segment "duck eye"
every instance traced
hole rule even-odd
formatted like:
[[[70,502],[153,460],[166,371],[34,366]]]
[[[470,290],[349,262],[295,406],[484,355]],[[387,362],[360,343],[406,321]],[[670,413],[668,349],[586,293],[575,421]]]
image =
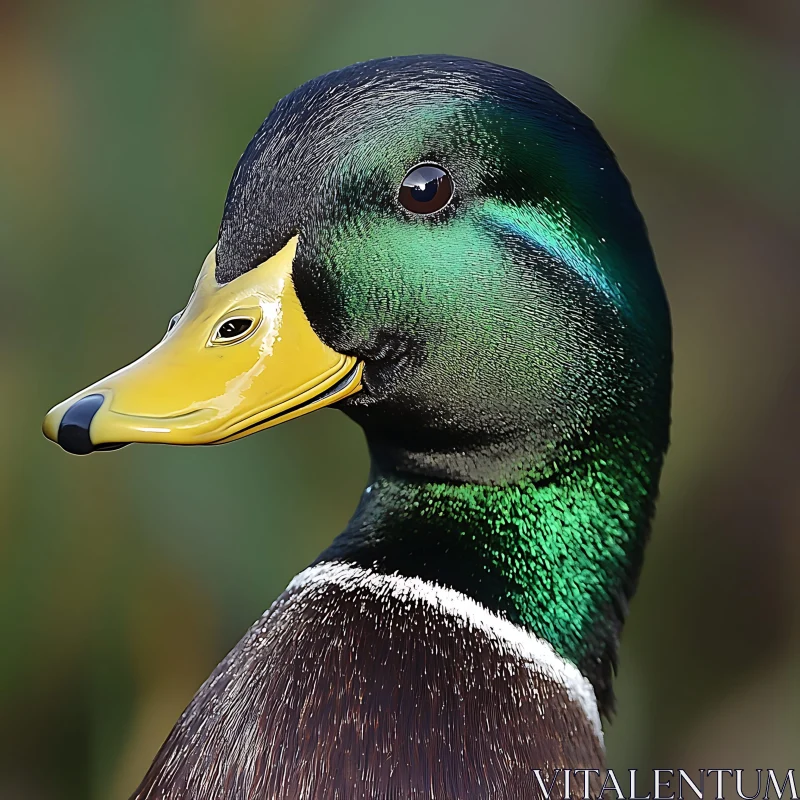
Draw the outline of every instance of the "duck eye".
[[[221,343],[225,344],[239,341],[247,336],[253,329],[255,325],[255,320],[247,317],[230,318],[220,324],[212,338],[212,343]]]
[[[399,200],[406,209],[416,214],[430,214],[440,210],[448,204],[453,195],[453,181],[449,174],[439,166],[431,164],[423,164],[414,168],[407,174],[402,183],[399,192]]]

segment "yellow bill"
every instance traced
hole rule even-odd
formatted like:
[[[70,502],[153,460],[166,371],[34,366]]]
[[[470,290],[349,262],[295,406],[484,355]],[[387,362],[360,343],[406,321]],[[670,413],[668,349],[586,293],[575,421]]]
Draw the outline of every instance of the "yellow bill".
[[[360,390],[363,365],[355,357],[339,354],[321,341],[312,328],[295,293],[292,281],[292,265],[297,245],[295,236],[272,258],[223,286],[215,280],[216,248],[207,256],[186,309],[174,319],[164,339],[140,359],[69,398],[49,411],[42,426],[45,435],[71,453],[84,454],[137,441],[186,445],[226,443],[336,402]]]

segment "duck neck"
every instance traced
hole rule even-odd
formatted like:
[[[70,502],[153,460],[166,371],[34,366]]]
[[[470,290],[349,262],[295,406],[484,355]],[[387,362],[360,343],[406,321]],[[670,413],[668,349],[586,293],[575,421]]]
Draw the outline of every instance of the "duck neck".
[[[416,577],[458,590],[551,644],[560,656],[576,665],[594,686],[601,712],[609,713],[613,704],[611,685],[619,633],[638,577],[662,457],[628,441],[613,446],[583,446],[563,468],[551,463],[546,470],[530,469],[514,482],[487,484],[431,479],[373,464],[371,480],[350,523],[319,560],[345,560],[377,571]]]

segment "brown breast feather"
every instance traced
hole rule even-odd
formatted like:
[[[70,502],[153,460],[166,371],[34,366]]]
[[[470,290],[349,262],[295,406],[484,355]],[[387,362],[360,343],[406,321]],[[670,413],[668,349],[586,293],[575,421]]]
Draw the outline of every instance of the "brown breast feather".
[[[603,768],[604,751],[582,709],[557,680],[518,658],[487,632],[450,617],[423,601],[375,591],[366,585],[350,586],[325,583],[312,592],[289,589],[233,649],[198,692],[170,734],[132,800],[434,800],[515,800],[542,796],[534,769],[547,781],[555,768]]]

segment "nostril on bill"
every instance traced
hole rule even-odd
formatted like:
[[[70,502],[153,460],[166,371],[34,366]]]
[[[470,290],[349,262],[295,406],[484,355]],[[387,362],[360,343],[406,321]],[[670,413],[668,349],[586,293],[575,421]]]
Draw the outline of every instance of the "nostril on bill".
[[[59,425],[57,441],[60,446],[69,453],[80,455],[92,453],[96,448],[92,443],[89,432],[92,419],[103,404],[105,397],[101,394],[93,394],[82,398],[73,404],[64,415]]]

